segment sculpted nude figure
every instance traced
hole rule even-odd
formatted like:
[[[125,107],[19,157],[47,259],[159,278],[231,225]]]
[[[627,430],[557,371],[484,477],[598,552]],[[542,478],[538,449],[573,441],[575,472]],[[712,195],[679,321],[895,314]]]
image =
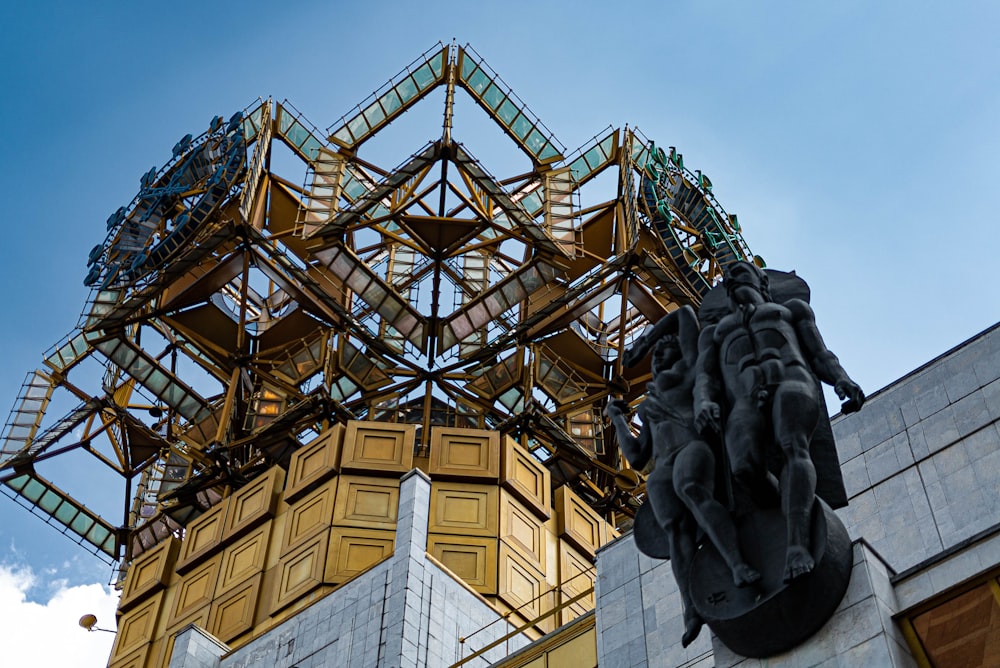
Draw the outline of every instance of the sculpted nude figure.
[[[667,535],[672,568],[681,593],[685,625],[682,643],[686,647],[698,634],[703,622],[691,603],[687,579],[690,564],[697,548],[697,531],[700,527],[717,548],[729,567],[736,586],[744,586],[759,580],[760,574],[746,563],[740,553],[735,529],[728,511],[715,498],[716,459],[711,448],[695,431],[692,400],[697,352],[698,324],[694,311],[687,305],[661,319],[650,333],[644,334],[626,354],[625,362],[629,367],[652,350],[653,382],[648,385],[646,397],[637,409],[643,425],[637,438],[633,435],[624,416],[628,409],[628,403],[620,399],[612,400],[605,411],[615,428],[623,454],[634,468],[641,469],[654,457],[655,468],[647,481],[647,496],[657,522]]]
[[[816,471],[810,455],[810,440],[821,416],[820,390],[816,378],[832,386],[840,398],[847,400],[843,407],[844,413],[858,410],[866,399],[861,389],[845,372],[835,355],[828,350],[818,330],[810,305],[796,298],[781,304],[770,301],[767,273],[750,263],[738,262],[728,270],[724,280],[731,311],[715,324],[704,328],[700,334],[693,407],[699,432],[709,429],[722,433],[737,494],[773,494],[773,477],[767,473],[766,454],[769,448],[779,446],[784,461],[779,484],[782,509],[787,525],[787,548],[784,572],[786,582],[811,571],[815,565],[809,544],[810,516],[816,489]]]

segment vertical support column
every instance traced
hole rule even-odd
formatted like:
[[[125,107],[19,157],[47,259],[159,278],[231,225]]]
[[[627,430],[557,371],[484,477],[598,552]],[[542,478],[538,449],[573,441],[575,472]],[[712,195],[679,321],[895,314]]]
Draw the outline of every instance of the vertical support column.
[[[177,634],[174,644],[169,668],[219,668],[221,657],[231,650],[227,646],[194,624],[191,624]]]
[[[401,479],[395,546],[386,594],[385,614],[383,618],[382,643],[379,649],[379,665],[412,668],[425,665],[426,643],[421,641],[422,629],[426,630],[428,624],[421,618],[430,611],[423,601],[430,497],[430,478],[419,469],[413,469]]]

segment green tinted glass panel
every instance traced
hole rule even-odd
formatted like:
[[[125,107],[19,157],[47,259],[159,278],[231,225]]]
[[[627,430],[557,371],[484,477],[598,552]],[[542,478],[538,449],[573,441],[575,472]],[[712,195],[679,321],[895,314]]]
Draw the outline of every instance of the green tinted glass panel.
[[[278,120],[279,132],[285,134],[292,123],[294,119],[283,109],[279,109]]]
[[[468,82],[470,87],[476,94],[481,95],[486,88],[490,83],[489,79],[481,69],[478,69],[469,77]]]
[[[296,147],[301,147],[310,133],[297,121],[292,124],[285,134],[289,142]]]
[[[542,148],[546,143],[546,139],[536,127],[527,135],[525,142],[528,149],[533,153],[537,155]]]
[[[498,115],[505,124],[509,125],[518,114],[518,108],[507,98],[501,105],[497,112]]]
[[[302,146],[303,153],[310,159],[314,160],[318,157],[320,148],[323,145],[314,136],[310,134]]]
[[[390,115],[402,106],[402,101],[398,92],[394,89],[388,92],[381,100],[383,106],[387,114]]]
[[[407,102],[414,98],[419,93],[416,85],[412,78],[407,77],[394,89],[397,91],[403,103]]]
[[[497,87],[495,83],[491,83],[482,95],[484,102],[490,107],[495,110],[503,101],[506,97],[504,93]]]
[[[69,503],[65,503],[55,512],[55,518],[65,525],[69,526],[74,518],[79,514],[79,510]]]
[[[73,519],[70,525],[70,529],[81,535],[85,535],[93,527],[94,521],[93,519],[83,514],[79,514],[76,518]]]
[[[370,127],[373,127],[385,119],[385,114],[377,101],[376,101],[367,108],[363,113],[366,120]]]
[[[539,188],[526,196],[520,200],[520,204],[531,214],[535,214],[542,206],[541,189]]]
[[[115,538],[114,534],[109,534],[108,538],[99,546],[101,550],[113,557],[117,557]]]
[[[444,64],[444,53],[437,55],[432,59],[430,61],[430,65],[435,76],[436,79],[441,76],[443,72]]]
[[[348,124],[348,129],[354,139],[358,138],[368,131],[368,127],[363,116],[359,115],[350,120]]]
[[[46,488],[38,481],[34,479],[29,479],[22,490],[22,494],[27,498],[35,502],[46,492]]]
[[[465,53],[462,57],[461,74],[461,78],[467,81],[470,74],[476,67],[476,63]]]
[[[348,144],[352,142],[352,139],[349,132],[346,127],[337,131],[333,136],[335,139],[343,143]]]
[[[418,87],[421,91],[433,84],[436,78],[429,64],[424,64],[413,73],[412,76]]]
[[[107,540],[110,532],[102,526],[94,524],[96,525],[86,534],[86,539],[95,545],[101,545]]]
[[[53,514],[63,500],[56,494],[50,490],[46,490],[42,495],[40,499],[36,502],[38,506],[50,514]]]
[[[538,154],[540,160],[545,160],[559,155],[558,151],[553,144],[547,143],[540,153]]]
[[[532,123],[523,114],[519,114],[511,124],[511,129],[514,134],[523,140],[532,128]]]

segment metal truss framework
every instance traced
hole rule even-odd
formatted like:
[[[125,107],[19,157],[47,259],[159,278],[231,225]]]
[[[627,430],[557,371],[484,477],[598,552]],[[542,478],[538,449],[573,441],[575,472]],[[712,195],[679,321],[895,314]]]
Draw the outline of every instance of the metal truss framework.
[[[293,451],[337,420],[360,419],[417,423],[417,452],[426,454],[431,424],[497,429],[516,439],[549,467],[556,484],[569,483],[600,512],[626,523],[644,489],[635,476],[614,477],[624,465],[611,432],[603,431],[601,411],[609,392],[632,400],[641,395],[649,368],[624,369],[621,352],[640,329],[682,304],[696,304],[731,261],[751,258],[735,219],[716,202],[707,176],[687,170],[675,149],[665,152],[633,129],[609,129],[570,155],[472,48],[440,45],[423,55],[340,121],[321,134],[287,103],[260,102],[226,120],[216,116],[205,133],[180,139],[165,167],[145,173],[136,199],[110,216],[106,240],[91,251],[86,282],[94,290],[78,327],[46,354],[42,368],[29,373],[0,442],[0,489],[109,561],[129,561],[274,463],[285,462]],[[453,136],[455,95],[464,89],[531,162],[530,172],[498,180]],[[433,93],[444,94],[444,130],[397,168],[381,168],[363,159],[365,144],[396,118]],[[108,520],[43,477],[47,461],[78,451],[122,480],[122,516]],[[617,192],[608,199],[580,206],[590,183],[608,173]],[[272,172],[272,153],[282,143],[295,157],[298,175]],[[68,400],[73,408],[57,419],[48,413]]]

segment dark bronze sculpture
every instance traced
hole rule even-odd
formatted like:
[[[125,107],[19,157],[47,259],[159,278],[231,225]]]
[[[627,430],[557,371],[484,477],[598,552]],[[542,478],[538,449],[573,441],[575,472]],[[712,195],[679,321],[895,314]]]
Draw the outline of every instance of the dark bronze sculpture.
[[[622,451],[633,468],[643,469],[653,456],[657,465],[647,481],[647,495],[657,524],[666,534],[673,571],[678,582],[684,583],[696,549],[697,529],[701,529],[713,543],[730,569],[734,584],[741,587],[759,580],[760,574],[747,564],[740,553],[735,528],[727,510],[715,497],[716,458],[711,448],[694,429],[692,402],[699,327],[693,308],[685,306],[663,318],[630,349],[626,364],[634,364],[652,349],[652,383],[648,384],[646,397],[638,409],[643,423],[638,437],[633,436],[624,417],[629,405],[621,400],[612,400],[605,411],[615,427]],[[682,642],[685,647],[698,635],[703,622],[690,600],[688,586],[680,586],[685,624]]]
[[[822,341],[808,299],[808,287],[793,273],[766,271],[741,261],[728,268],[723,283],[707,295],[700,311],[701,329],[695,354],[690,341],[700,327],[688,307],[671,313],[635,341],[623,360],[629,367],[653,350],[652,381],[638,410],[643,425],[638,437],[633,436],[624,417],[626,402],[612,399],[606,411],[614,426],[624,455],[638,469],[654,456],[657,464],[647,483],[649,511],[641,508],[636,520],[636,544],[653,557],[670,556],[684,607],[684,646],[692,642],[704,620],[728,647],[747,656],[768,656],[794,646],[816,631],[829,617],[845,593],[851,570],[851,546],[846,531],[831,510],[847,503],[819,381],[832,385],[843,400],[843,412],[859,410],[866,397]],[[669,549],[648,538],[651,531],[662,531]],[[708,539],[698,550],[698,528]]]
[[[770,300],[767,273],[750,263],[738,262],[727,271],[724,282],[732,311],[716,324],[706,327],[699,340],[698,370],[695,388],[695,408],[697,429],[722,432],[720,401],[728,406],[724,432],[724,441],[737,494],[760,498],[761,488],[774,484],[766,469],[767,450],[777,444],[784,458],[780,483],[781,503],[787,526],[787,548],[784,577],[787,582],[812,570],[815,564],[809,550],[809,522],[816,489],[816,471],[810,455],[810,441],[821,416],[820,390],[816,378],[833,386],[839,397],[846,400],[844,412],[858,411],[866,398],[858,385],[848,377],[835,355],[827,349],[817,328],[811,307],[802,299],[792,299],[780,305]]]

